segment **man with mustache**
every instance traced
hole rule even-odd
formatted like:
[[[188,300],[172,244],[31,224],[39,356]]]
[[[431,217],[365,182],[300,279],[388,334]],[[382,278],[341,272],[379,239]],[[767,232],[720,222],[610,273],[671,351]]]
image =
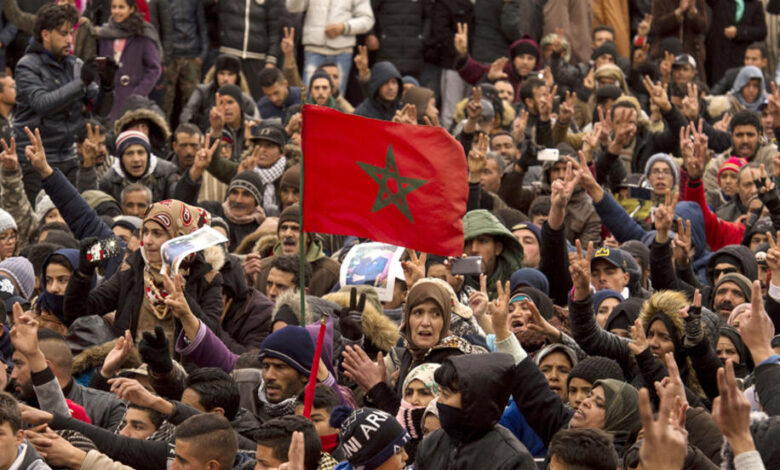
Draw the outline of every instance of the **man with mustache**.
[[[762,127],[759,114],[748,110],[743,110],[733,115],[729,128],[729,132],[731,136],[732,146],[712,160],[707,165],[703,177],[706,192],[715,192],[719,190],[717,174],[721,164],[733,156],[744,158],[751,163],[764,164],[767,169],[772,168],[772,158],[778,151],[776,146],[769,141],[762,138]]]
[[[712,309],[726,322],[734,308],[739,305],[749,301],[751,290],[751,281],[746,277],[736,272],[732,272],[721,277],[716,283],[713,289]]]
[[[277,231],[278,241],[273,249],[274,255],[261,260],[255,287],[262,292],[266,292],[266,286],[274,257],[284,255],[292,255],[297,256],[299,252],[299,242],[301,234],[299,222],[300,207],[297,203],[287,207],[281,214],[279,218]],[[322,242],[309,234],[303,233],[306,250],[306,257],[312,268],[312,274],[309,286],[309,295],[321,296],[331,291],[339,277],[340,264],[326,256],[322,248]]]

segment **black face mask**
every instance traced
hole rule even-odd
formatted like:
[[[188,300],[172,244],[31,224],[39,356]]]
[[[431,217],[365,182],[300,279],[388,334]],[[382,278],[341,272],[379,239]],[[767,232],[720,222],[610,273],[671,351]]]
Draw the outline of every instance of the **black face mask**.
[[[437,402],[436,406],[438,410],[441,427],[448,435],[452,439],[460,442],[464,442],[464,435],[466,431],[462,423],[463,419],[462,409],[453,407]]]
[[[740,362],[741,363],[733,363],[734,372],[736,378],[743,379],[748,376],[750,372],[746,366],[746,365]],[[719,358],[719,362],[725,367],[726,360],[722,358]]]

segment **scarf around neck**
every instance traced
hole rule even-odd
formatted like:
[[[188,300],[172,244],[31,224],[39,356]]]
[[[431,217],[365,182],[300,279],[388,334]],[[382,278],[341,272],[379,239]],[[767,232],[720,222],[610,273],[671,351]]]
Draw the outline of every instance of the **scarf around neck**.
[[[264,381],[258,389],[257,393],[259,401],[263,404],[263,408],[271,418],[275,418],[288,415],[294,415],[297,402],[296,397],[292,397],[275,404],[269,402],[266,395],[265,386]]]
[[[228,201],[227,200],[222,203],[223,212],[230,223],[241,225],[253,223],[262,224],[266,217],[266,215],[263,209],[260,205],[256,205],[255,209],[252,213],[241,216],[236,216]]]
[[[98,37],[104,39],[127,39],[136,36],[145,37],[152,40],[160,52],[162,48],[158,34],[153,26],[145,21],[143,23],[143,28],[140,34],[130,30],[128,20],[122,23],[118,23],[111,17],[109,21],[101,26],[98,33]]]
[[[262,206],[268,214],[279,214],[279,209],[275,195],[275,186],[273,183],[281,177],[285,169],[286,163],[286,157],[282,155],[273,165],[268,168],[262,168],[256,167],[255,171],[261,179],[264,186]]]

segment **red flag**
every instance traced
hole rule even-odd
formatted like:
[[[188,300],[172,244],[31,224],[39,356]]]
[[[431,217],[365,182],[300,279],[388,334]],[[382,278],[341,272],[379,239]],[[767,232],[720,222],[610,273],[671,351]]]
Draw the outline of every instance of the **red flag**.
[[[303,110],[304,229],[308,232],[358,236],[438,255],[459,256],[463,253],[464,237],[462,218],[465,213],[468,194],[467,165],[462,146],[442,128],[385,122],[341,113],[325,107],[306,105]]]

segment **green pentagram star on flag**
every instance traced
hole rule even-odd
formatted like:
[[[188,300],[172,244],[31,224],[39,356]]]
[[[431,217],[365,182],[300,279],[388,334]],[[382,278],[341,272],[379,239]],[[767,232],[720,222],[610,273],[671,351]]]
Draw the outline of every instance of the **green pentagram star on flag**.
[[[380,186],[371,212],[376,212],[390,205],[395,205],[410,222],[414,223],[413,218],[406,199],[407,194],[408,195],[428,182],[422,179],[401,176],[396,163],[392,146],[390,144],[387,151],[385,167],[384,168],[361,162],[356,163]],[[389,185],[391,180],[394,180],[397,191],[393,191]]]

